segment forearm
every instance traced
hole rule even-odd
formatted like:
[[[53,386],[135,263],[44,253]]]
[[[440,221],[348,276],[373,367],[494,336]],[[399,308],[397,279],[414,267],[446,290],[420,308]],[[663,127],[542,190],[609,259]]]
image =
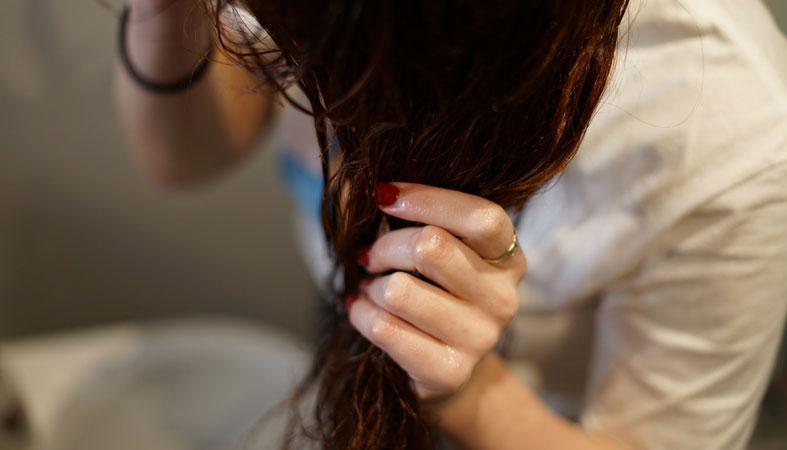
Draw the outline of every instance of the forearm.
[[[259,82],[244,70],[228,62],[220,52],[215,52],[207,73],[184,92],[169,94],[151,93],[131,79],[124,67],[118,61],[115,71],[115,98],[121,126],[135,158],[144,171],[157,183],[172,185],[192,184],[217,174],[247,152],[271,115],[271,92],[251,92]],[[182,78],[191,72],[212,43],[212,22],[194,1],[178,0],[168,6],[150,9],[150,1],[141,8],[132,2],[127,31],[127,47],[131,63],[142,76],[158,82],[171,82]]]
[[[556,415],[539,399],[537,395],[512,372],[505,361],[494,353],[490,353],[477,367],[476,371],[467,386],[453,398],[432,407],[439,417],[439,426],[460,448],[468,450],[526,450],[530,449],[547,450],[632,450],[621,442],[606,436],[590,433]]]

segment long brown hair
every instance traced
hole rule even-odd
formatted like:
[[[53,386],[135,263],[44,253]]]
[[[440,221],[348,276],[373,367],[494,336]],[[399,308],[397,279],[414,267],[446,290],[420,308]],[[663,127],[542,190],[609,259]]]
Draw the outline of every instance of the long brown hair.
[[[328,283],[333,291],[323,315],[324,327],[312,369],[294,395],[295,404],[316,388],[316,401],[310,426],[295,414],[282,448],[297,447],[300,437],[309,437],[328,450],[394,449],[413,450],[434,448],[433,420],[424,413],[404,371],[350,326],[341,299],[356,292],[365,272],[356,262],[357,251],[375,240],[384,220],[391,229],[409,224],[383,217],[374,201],[374,188],[378,182],[407,181],[454,189],[482,196],[518,213],[532,195],[563,170],[576,151],[607,82],[619,38],[619,29],[628,0],[429,0],[247,0],[240,4],[258,20],[276,46],[263,50],[253,32],[229,38],[216,14],[219,36],[236,59],[286,96],[285,88],[296,83],[306,95],[310,105],[295,105],[313,114],[321,151],[324,183],[322,219],[328,246],[334,261],[334,271]],[[343,159],[335,174],[330,173],[329,149],[334,143]],[[234,0],[212,0],[215,12]]]

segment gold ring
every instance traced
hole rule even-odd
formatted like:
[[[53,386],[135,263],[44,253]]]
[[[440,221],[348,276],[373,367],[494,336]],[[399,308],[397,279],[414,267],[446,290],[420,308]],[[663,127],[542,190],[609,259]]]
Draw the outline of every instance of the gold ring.
[[[498,264],[507,260],[515,254],[519,246],[516,231],[514,233],[512,242],[503,254],[497,258],[489,259],[484,258],[485,261],[491,264]]]

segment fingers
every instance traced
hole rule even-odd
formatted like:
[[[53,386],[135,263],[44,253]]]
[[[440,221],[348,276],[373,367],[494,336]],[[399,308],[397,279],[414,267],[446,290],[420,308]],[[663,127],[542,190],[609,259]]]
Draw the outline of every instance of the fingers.
[[[394,359],[412,377],[419,395],[455,393],[468,381],[475,366],[496,344],[502,329],[510,323],[518,309],[517,285],[526,271],[525,257],[520,250],[504,262],[494,264],[484,260],[500,257],[512,243],[514,227],[507,213],[499,205],[477,196],[413,183],[378,184],[377,203],[386,214],[426,225],[390,231],[381,236],[368,248],[359,254],[358,262],[371,274],[394,271],[390,274],[369,279],[360,285],[360,295],[348,299],[347,307],[351,324],[364,336]],[[424,281],[408,273],[417,271],[429,279]]]
[[[459,300],[443,290],[404,272],[396,272],[392,274],[377,278],[362,287],[362,293],[378,306],[440,341],[457,348],[473,352],[486,350],[495,345],[499,337],[499,324],[482,314],[470,304]]]
[[[509,299],[515,298],[515,286],[524,274],[524,259],[520,251],[521,264],[511,264],[500,267],[486,263],[469,247],[450,233],[441,228],[429,225],[424,227],[411,227],[391,231],[378,238],[368,250],[365,257],[360,258],[365,264],[366,270],[371,273],[380,273],[392,270],[407,271],[411,272],[416,270],[456,297],[478,306],[497,317],[505,318],[518,306]]]
[[[420,184],[398,182],[379,185],[377,193],[378,203],[383,212],[403,219],[441,227],[458,237],[483,258],[490,259],[499,257],[509,246],[513,240],[514,227],[506,211],[499,205],[481,197],[457,191]]]
[[[371,302],[368,298],[361,296],[352,305],[350,312],[350,321],[361,334],[395,360],[410,376],[414,381],[429,390],[437,392],[455,392],[470,378],[474,359],[448,344],[439,341]]]

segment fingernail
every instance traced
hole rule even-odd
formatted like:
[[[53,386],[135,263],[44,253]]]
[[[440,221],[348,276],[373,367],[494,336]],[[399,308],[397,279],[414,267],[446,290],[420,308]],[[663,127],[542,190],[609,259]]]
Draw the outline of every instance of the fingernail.
[[[369,263],[369,251],[371,247],[372,246],[368,245],[359,250],[357,255],[356,260],[358,264],[364,267],[367,267]]]
[[[388,183],[379,183],[376,187],[375,193],[376,201],[379,206],[389,206],[393,204],[397,199],[399,194],[399,188],[392,184]]]
[[[352,295],[347,296],[345,300],[345,308],[348,312],[349,311],[353,303],[358,300],[359,296],[360,295],[354,294],[350,294]]]

